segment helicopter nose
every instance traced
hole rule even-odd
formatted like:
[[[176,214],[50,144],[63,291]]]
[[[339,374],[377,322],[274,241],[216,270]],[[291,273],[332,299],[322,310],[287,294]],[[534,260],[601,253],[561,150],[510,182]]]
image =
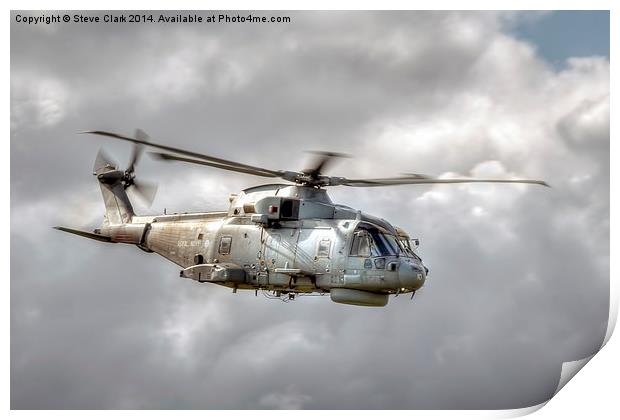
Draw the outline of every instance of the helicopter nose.
[[[399,279],[401,287],[407,289],[412,290],[416,290],[422,287],[426,279],[426,271],[421,263],[401,261],[399,269]]]

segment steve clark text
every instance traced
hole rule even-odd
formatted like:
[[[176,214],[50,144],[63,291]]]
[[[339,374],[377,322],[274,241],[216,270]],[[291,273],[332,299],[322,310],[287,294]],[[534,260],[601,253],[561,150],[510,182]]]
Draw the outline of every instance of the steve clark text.
[[[290,23],[292,18],[288,16],[270,15],[255,15],[251,13],[238,13],[234,14],[226,13],[217,14],[213,13],[206,14],[196,13],[162,14],[136,13],[121,12],[123,13],[112,13],[100,15],[91,15],[80,13],[26,14],[16,14],[15,19],[17,23],[28,24],[28,25],[73,23],[81,24],[86,23],[98,24],[105,23],[126,23],[128,24],[137,23],[154,24],[152,23],[168,24],[181,23],[185,24],[218,23]]]

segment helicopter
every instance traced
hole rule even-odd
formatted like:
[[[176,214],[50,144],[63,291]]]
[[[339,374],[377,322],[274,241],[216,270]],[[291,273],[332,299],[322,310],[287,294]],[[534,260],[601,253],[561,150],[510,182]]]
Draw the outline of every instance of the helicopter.
[[[416,251],[420,242],[386,220],[340,204],[333,203],[325,189],[332,186],[371,187],[402,185],[471,183],[512,183],[549,185],[542,180],[510,179],[437,178],[419,174],[408,174],[393,178],[354,179],[324,175],[323,171],[335,159],[346,155],[328,152],[313,152],[317,157],[312,167],[301,171],[272,170],[152,142],[142,130],[136,130],[134,138],[106,131],[94,130],[83,133],[131,142],[134,146],[127,170],[118,169],[101,149],[95,159],[93,174],[99,183],[105,206],[105,214],[101,226],[91,232],[59,226],[55,229],[98,241],[134,245],[146,252],[158,254],[181,267],[180,277],[203,283],[217,284],[236,290],[254,290],[257,296],[260,290],[265,296],[289,301],[303,295],[329,295],[333,302],[361,306],[381,307],[387,304],[390,296],[411,293],[411,299],[424,284],[429,271]],[[193,213],[182,213],[141,216],[135,214],[126,190],[131,189],[147,202],[153,202],[155,186],[136,180],[135,167],[145,147],[151,149],[150,153],[155,159],[209,166],[224,170],[287,181],[251,187],[229,195],[229,210]]]

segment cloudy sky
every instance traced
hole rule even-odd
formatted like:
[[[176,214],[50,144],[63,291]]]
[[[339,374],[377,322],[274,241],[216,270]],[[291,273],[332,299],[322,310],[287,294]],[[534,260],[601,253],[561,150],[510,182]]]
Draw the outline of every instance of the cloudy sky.
[[[11,35],[11,408],[147,408],[470,409],[517,408],[540,403],[554,395],[563,362],[583,358],[598,350],[607,327],[609,274],[609,19],[608,13],[298,12],[289,24],[99,25],[74,24],[30,25],[16,23],[12,12]],[[431,272],[427,283],[411,302],[407,295],[392,299],[386,308],[363,308],[335,304],[327,297],[305,297],[289,304],[179,279],[177,266],[130,246],[102,244],[51,230],[55,224],[91,229],[100,224],[104,208],[90,168],[102,144],[125,166],[131,146],[75,134],[82,129],[105,129],[130,134],[138,126],[160,142],[276,169],[300,170],[307,161],[306,150],[332,150],[356,155],[330,170],[333,176],[389,176],[407,172],[460,176],[528,177],[547,180],[554,188],[512,185],[401,186],[378,189],[330,188],[333,200],[385,218],[421,239],[420,253]],[[265,180],[203,168],[141,160],[137,176],[159,183],[159,193],[151,209],[136,206],[141,213],[226,209],[228,194]]]

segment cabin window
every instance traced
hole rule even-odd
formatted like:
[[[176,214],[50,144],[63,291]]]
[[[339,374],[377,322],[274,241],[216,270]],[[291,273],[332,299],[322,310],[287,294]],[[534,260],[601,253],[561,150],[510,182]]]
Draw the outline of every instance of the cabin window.
[[[232,237],[230,236],[222,236],[220,240],[218,251],[220,255],[225,255],[230,254],[231,249]]]
[[[317,251],[317,257],[320,258],[329,258],[330,255],[331,241],[329,238],[324,238],[319,241]]]

